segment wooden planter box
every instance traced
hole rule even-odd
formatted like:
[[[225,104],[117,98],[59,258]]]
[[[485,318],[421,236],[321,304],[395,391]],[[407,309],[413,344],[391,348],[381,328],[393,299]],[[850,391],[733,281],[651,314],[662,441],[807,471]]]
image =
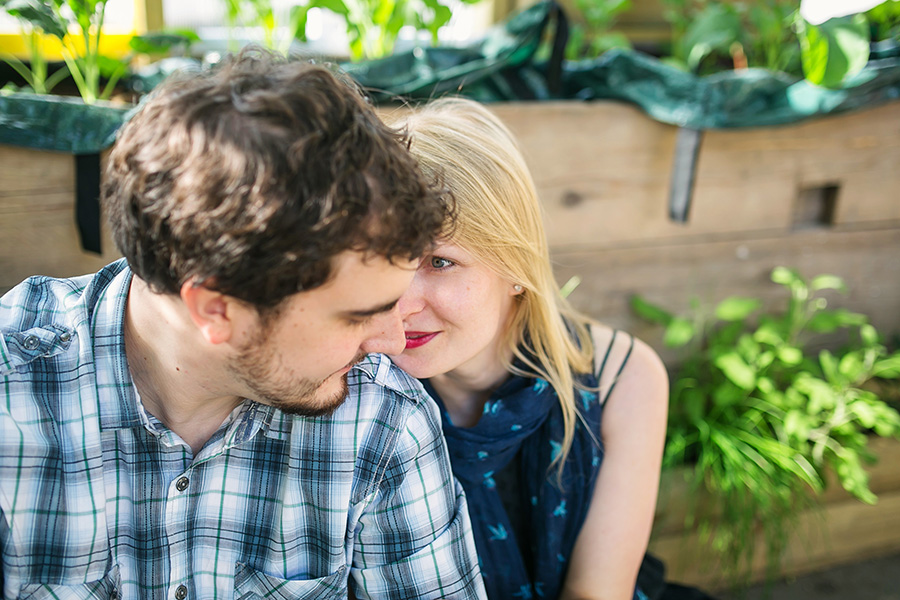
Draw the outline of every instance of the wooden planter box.
[[[782,575],[797,575],[838,565],[900,552],[900,439],[871,438],[870,447],[880,460],[869,469],[871,489],[878,495],[877,505],[867,505],[850,496],[834,481],[830,481],[827,490],[821,495],[821,508],[800,513],[798,533],[791,538],[782,564]],[[685,520],[692,493],[685,481],[683,471],[674,470],[663,473],[650,550],[666,562],[668,579],[711,589],[722,588],[727,584],[715,567],[718,559],[710,545],[697,531],[685,528]],[[766,574],[765,545],[761,533],[757,538],[751,576],[753,582],[764,581]]]
[[[0,145],[0,294],[29,276],[38,274],[65,277],[93,272],[119,256],[108,234],[103,238],[103,254],[99,255],[82,250],[75,221],[75,157],[70,154],[34,150],[18,147]]]

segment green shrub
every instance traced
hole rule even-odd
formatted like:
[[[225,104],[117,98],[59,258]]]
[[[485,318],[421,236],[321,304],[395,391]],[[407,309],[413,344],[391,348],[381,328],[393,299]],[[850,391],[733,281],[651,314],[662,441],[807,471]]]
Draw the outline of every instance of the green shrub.
[[[900,352],[889,353],[865,315],[841,309],[828,309],[823,290],[847,291],[841,278],[824,274],[807,282],[792,270],[780,266],[772,272],[772,280],[789,292],[785,309],[761,314],[762,301],[755,298],[727,298],[708,314],[696,305],[689,316],[677,316],[636,296],[631,303],[637,315],[665,326],[664,343],[682,351],[680,365],[673,374],[664,468],[688,467],[697,496],[705,496],[712,506],[693,506],[688,521],[706,535],[722,559],[721,570],[734,584],[749,575],[756,531],[763,531],[770,575],[776,574],[789,536],[796,528],[799,509],[813,505],[826,480],[825,471],[832,470],[843,487],[862,502],[876,503],[863,465],[874,460],[867,448],[868,435],[900,437],[900,414],[864,385],[874,378],[900,378]],[[839,352],[809,350],[818,335],[842,333],[847,336],[847,346]]]

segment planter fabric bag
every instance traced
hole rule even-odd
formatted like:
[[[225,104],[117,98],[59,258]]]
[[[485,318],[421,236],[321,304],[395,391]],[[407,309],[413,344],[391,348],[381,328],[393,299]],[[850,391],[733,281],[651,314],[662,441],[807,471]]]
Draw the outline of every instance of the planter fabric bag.
[[[837,89],[824,88],[785,74],[753,68],[701,76],[682,71],[651,56],[632,50],[614,49],[593,60],[562,61],[562,51],[569,36],[566,15],[554,1],[542,1],[492,28],[483,38],[466,46],[417,48],[381,59],[341,65],[368,91],[376,102],[419,101],[454,93],[485,102],[528,100],[615,100],[633,103],[657,121],[692,129],[755,127],[789,124],[812,117],[858,109],[900,99],[900,47],[878,47],[865,68]],[[538,51],[544,38],[550,40],[550,58],[541,59]]]

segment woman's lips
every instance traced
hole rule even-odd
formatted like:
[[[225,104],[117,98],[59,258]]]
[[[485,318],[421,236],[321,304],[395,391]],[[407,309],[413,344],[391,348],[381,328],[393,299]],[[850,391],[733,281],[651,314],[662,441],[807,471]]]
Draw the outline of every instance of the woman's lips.
[[[418,348],[426,344],[436,337],[439,332],[430,332],[432,333],[409,331],[405,333],[406,339],[406,349],[411,349]]]

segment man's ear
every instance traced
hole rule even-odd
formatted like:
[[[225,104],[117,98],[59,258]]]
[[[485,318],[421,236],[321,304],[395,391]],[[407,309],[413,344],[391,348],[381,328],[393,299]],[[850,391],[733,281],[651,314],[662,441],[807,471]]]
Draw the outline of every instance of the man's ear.
[[[207,341],[212,344],[218,344],[228,342],[234,333],[235,324],[232,320],[231,309],[233,305],[232,299],[223,294],[198,283],[193,279],[189,279],[181,287],[180,296],[192,321]]]

